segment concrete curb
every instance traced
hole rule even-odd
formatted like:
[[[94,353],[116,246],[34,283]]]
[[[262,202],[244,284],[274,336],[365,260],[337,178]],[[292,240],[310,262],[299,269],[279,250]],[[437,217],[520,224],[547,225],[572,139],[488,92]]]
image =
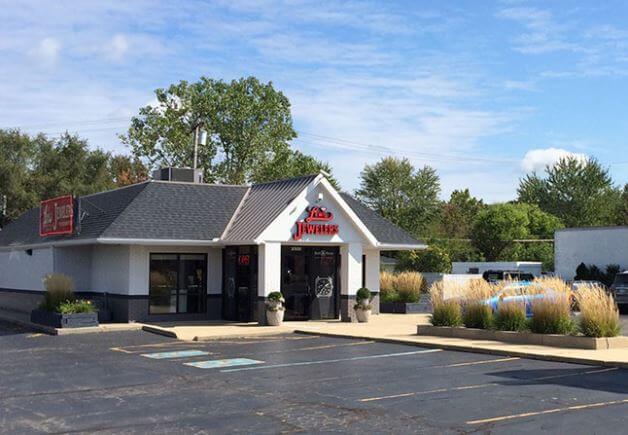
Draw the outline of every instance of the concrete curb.
[[[390,338],[331,333],[302,330],[294,330],[295,333],[310,335],[316,335],[341,338],[367,340],[386,343],[409,345],[420,347],[486,354],[515,357],[540,360],[598,366],[628,368],[628,363],[621,361],[611,361],[556,355],[545,355],[537,354],[521,351],[513,351],[454,344],[439,344],[428,342]]]
[[[165,329],[153,326],[147,325],[141,325],[141,330],[151,333],[164,336],[171,338],[179,339],[179,338],[175,332]]]

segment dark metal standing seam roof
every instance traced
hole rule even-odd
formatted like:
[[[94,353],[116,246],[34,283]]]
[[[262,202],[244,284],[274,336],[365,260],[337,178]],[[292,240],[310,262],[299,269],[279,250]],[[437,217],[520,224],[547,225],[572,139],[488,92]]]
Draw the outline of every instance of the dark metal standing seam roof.
[[[425,242],[416,239],[404,230],[392,223],[374,211],[358,200],[346,193],[340,191],[340,195],[379,242],[383,244],[400,245],[423,245]]]
[[[239,210],[233,220],[223,240],[232,242],[249,241],[255,240],[280,214],[319,174],[266,183],[252,185]]]

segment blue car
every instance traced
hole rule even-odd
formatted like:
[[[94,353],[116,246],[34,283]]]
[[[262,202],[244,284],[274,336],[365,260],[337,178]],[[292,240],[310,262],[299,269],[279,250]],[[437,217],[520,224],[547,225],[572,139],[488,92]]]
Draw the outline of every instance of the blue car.
[[[484,303],[490,306],[493,312],[497,311],[500,303],[507,303],[511,302],[516,303],[524,303],[526,316],[528,318],[532,317],[532,307],[533,301],[542,299],[552,297],[552,292],[548,291],[542,292],[531,292],[531,287],[536,285],[535,283],[526,281],[512,283],[507,285],[493,296],[485,300]]]

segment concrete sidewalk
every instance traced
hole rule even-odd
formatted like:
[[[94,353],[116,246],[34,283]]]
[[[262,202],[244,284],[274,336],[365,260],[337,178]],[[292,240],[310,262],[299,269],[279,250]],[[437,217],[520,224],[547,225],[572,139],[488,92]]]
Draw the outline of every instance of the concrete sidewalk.
[[[145,325],[143,329],[190,341],[200,341],[224,338],[251,337],[284,333],[299,333],[338,337],[364,339],[434,348],[501,355],[602,366],[612,366],[628,368],[628,349],[593,350],[570,349],[547,346],[514,344],[495,341],[479,341],[463,339],[425,336],[416,336],[416,325],[429,323],[429,314],[404,315],[400,314],[381,314],[371,317],[370,323],[346,323],[338,321],[319,321],[285,322],[281,327],[259,326],[254,323],[214,323],[200,322],[192,324],[178,325],[165,323]]]

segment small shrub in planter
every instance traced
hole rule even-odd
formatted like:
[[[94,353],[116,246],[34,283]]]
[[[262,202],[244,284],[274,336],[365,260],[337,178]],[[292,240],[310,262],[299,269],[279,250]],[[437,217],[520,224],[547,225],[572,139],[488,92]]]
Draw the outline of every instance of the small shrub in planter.
[[[496,312],[494,315],[494,325],[496,329],[503,331],[525,331],[529,325],[526,317],[525,306],[523,303],[511,302],[509,303],[500,303]]]
[[[440,301],[437,303],[433,303],[433,312],[430,321],[433,326],[440,326],[457,327],[463,325],[461,306],[457,301],[450,299],[451,300]]]
[[[90,300],[79,300],[69,301],[69,300],[60,304],[58,310],[59,314],[66,314],[89,313],[95,313],[96,309]]]
[[[77,327],[98,326],[98,318],[97,311],[90,301],[84,300],[77,300],[74,294],[74,284],[71,278],[61,274],[50,274],[43,279],[46,292],[44,295],[44,299],[37,310],[33,310],[31,314],[31,321],[42,324],[54,327]]]
[[[598,286],[591,286],[579,289],[575,296],[580,309],[579,328],[583,335],[591,337],[613,337],[619,335],[621,329],[619,319],[619,312],[612,295],[608,294],[604,289]]]
[[[277,291],[269,293],[266,303],[266,313],[267,323],[271,326],[279,326],[282,324],[284,316],[284,307],[283,305],[285,301],[281,292]]]
[[[541,299],[534,300],[532,304],[532,317],[529,321],[530,330],[534,333],[547,334],[572,334],[576,330],[575,325],[570,315],[570,299],[568,293],[556,293],[548,297]]]
[[[372,305],[370,304],[371,296],[371,292],[366,288],[359,288],[356,294],[357,303],[353,306],[356,313],[357,320],[360,322],[367,322],[369,321],[372,309]]]

